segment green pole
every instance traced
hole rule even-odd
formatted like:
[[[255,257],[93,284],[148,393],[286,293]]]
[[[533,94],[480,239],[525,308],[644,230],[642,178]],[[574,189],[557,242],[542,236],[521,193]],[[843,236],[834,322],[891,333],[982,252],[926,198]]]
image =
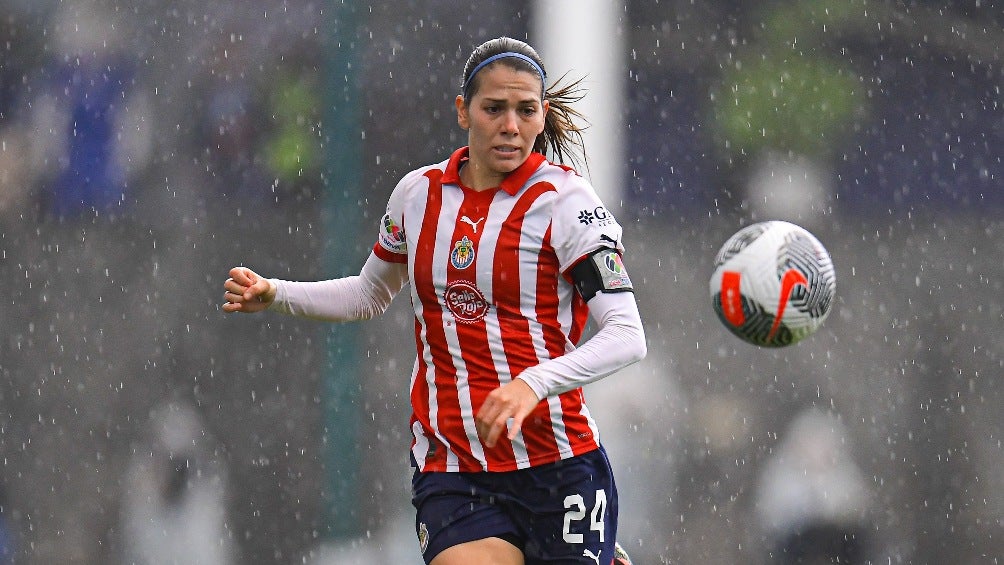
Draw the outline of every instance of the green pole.
[[[325,69],[324,155],[325,159],[322,216],[326,277],[347,276],[360,266],[364,256],[355,244],[359,228],[359,210],[361,146],[360,121],[358,35],[360,17],[356,6],[349,0],[330,0],[327,15],[329,41],[326,46]],[[358,513],[360,498],[359,404],[360,384],[356,351],[358,330],[355,323],[332,325],[326,334],[327,353],[325,366],[322,372],[324,397],[324,444],[327,481],[327,495],[324,500],[328,532],[331,537],[348,537],[360,535],[363,529]]]

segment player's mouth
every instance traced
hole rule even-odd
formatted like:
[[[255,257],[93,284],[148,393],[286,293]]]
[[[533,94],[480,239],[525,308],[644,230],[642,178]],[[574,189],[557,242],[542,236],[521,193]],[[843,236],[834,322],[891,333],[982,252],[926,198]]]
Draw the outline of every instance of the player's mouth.
[[[499,145],[493,147],[493,151],[498,155],[506,158],[511,157],[515,157],[519,155],[520,151],[518,147],[510,145]]]

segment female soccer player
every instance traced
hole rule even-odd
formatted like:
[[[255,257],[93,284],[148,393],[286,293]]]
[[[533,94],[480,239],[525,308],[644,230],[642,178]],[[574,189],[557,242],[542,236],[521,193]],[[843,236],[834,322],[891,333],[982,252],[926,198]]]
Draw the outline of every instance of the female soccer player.
[[[442,162],[412,171],[392,191],[373,251],[357,276],[317,282],[295,282],[264,278],[244,267],[233,268],[225,285],[225,312],[256,312],[266,309],[334,321],[367,319],[380,314],[408,283],[415,314],[416,361],[411,375],[413,491],[418,539],[425,562],[434,565],[579,563],[597,565],[628,562],[625,555],[615,562],[618,491],[581,387],[641,359],[646,353],[644,332],[622,256],[621,228],[587,181],[568,168],[546,160],[548,150],[560,162],[581,139],[570,103],[577,98],[576,84],[549,92],[541,57],[525,42],[501,37],[478,46],[468,59],[455,103],[459,126],[468,131],[468,144]],[[577,347],[588,317],[595,321],[596,333]]]

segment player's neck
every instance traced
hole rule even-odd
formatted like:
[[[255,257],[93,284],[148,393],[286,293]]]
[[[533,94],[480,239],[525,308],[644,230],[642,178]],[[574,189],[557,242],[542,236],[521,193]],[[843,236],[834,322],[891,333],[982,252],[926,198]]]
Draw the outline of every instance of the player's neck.
[[[504,179],[505,175],[479,165],[471,160],[468,160],[461,168],[459,172],[460,179],[464,186],[478,192],[495,188],[499,186]]]

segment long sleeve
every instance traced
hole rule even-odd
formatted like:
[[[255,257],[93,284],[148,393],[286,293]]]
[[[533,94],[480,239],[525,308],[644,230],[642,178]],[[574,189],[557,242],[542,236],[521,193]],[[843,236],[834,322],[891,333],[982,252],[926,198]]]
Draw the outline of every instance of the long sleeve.
[[[385,261],[371,253],[362,268],[359,275],[330,280],[306,282],[270,279],[276,286],[276,298],[269,310],[292,315],[327,321],[349,321],[370,319],[383,313],[389,306],[393,298],[408,282],[407,265]]]
[[[618,370],[642,359],[648,353],[644,332],[633,292],[607,293],[600,292],[588,302],[591,317],[598,326],[598,331],[578,348],[566,354],[527,369],[519,375],[534,391],[540,399],[578,388],[607,376]]]

